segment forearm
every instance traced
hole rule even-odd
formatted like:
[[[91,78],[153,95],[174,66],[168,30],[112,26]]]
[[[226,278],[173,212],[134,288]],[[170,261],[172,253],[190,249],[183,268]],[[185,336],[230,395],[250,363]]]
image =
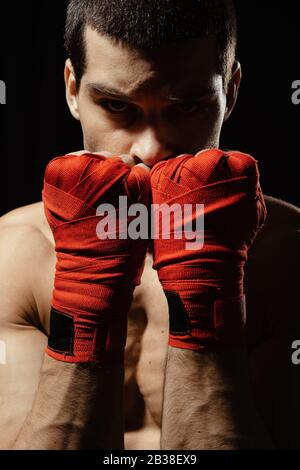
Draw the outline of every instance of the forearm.
[[[55,240],[56,266],[50,316],[50,332],[39,385],[34,405],[14,444],[14,449],[123,449],[123,407],[124,353],[127,329],[127,313],[131,305],[134,288],[140,281],[148,240],[135,240],[119,238],[119,228],[108,232],[103,229],[104,212],[98,211],[102,201],[116,201],[119,194],[125,195],[133,202],[150,203],[150,184],[147,172],[137,165],[132,169],[118,157],[110,158],[94,153],[82,152],[55,158],[48,163],[45,173],[43,191],[44,212]]]
[[[123,449],[123,366],[100,366],[94,363],[67,363],[53,359],[45,354],[44,361],[41,372],[41,378],[34,405],[23,426],[14,444],[12,449],[68,450],[91,449]]]
[[[272,444],[255,409],[251,395],[247,372],[246,352],[241,348],[237,348],[217,353],[209,352],[201,353],[185,349],[174,348],[169,346],[164,389],[161,448],[166,449],[202,449],[206,450],[272,448]]]

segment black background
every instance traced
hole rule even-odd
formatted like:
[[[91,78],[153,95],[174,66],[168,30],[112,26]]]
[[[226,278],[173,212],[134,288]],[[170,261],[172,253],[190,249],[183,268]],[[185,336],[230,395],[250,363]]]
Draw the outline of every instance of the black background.
[[[29,0],[20,2],[0,2],[0,79],[6,81],[7,93],[7,104],[0,106],[0,155],[1,159],[0,198],[0,215],[14,208],[40,200],[44,168],[47,162],[55,156],[82,148],[80,125],[70,116],[64,97],[63,71],[65,56],[63,45],[63,34],[66,0]],[[242,64],[243,78],[239,99],[233,115],[223,129],[221,147],[249,152],[259,160],[262,184],[265,193],[300,205],[298,178],[298,161],[299,157],[298,130],[300,107],[291,104],[292,82],[300,78],[299,64],[300,60],[299,36],[300,16],[296,1],[270,2],[240,0],[236,2],[239,23],[239,39],[238,58]]]

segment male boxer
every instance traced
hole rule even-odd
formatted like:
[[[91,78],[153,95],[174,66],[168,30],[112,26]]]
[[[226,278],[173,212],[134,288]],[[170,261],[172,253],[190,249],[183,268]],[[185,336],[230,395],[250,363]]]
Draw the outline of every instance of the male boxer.
[[[255,160],[243,153],[217,151],[222,126],[235,106],[242,70],[235,58],[236,35],[235,18],[230,1],[101,1],[70,0],[66,25],[66,44],[69,57],[65,69],[66,96],[71,113],[82,125],[85,151],[55,159],[46,169],[42,202],[12,211],[1,219],[1,339],[6,345],[6,364],[1,366],[1,449],[62,449],[123,448],[123,412],[125,416],[125,449],[226,449],[299,447],[298,408],[299,372],[291,362],[291,343],[300,336],[297,288],[299,252],[298,244],[299,212],[296,207],[266,196],[267,220],[259,190]],[[149,190],[154,201],[179,197],[181,202],[191,193],[205,199],[207,208],[207,251],[189,254],[159,240],[153,242],[154,268],[151,250],[147,253],[141,283],[134,291],[142,271],[145,245],[110,243],[109,247],[94,242],[94,223],[96,201],[114,202],[117,195],[126,194],[133,202],[143,197],[146,205]],[[125,353],[125,398],[123,402],[123,352],[126,317],[132,295]],[[243,292],[247,306],[246,355],[243,338]],[[251,181],[247,190],[231,186],[244,180]],[[256,217],[246,202],[250,194]],[[121,260],[131,258],[130,270]],[[98,186],[92,178],[98,172]]]

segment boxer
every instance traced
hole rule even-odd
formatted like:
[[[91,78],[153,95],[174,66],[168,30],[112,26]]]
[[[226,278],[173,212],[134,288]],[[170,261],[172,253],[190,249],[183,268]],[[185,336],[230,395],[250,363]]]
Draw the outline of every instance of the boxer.
[[[230,1],[194,2],[167,2],[121,1],[117,2],[70,0],[66,25],[67,58],[65,69],[66,96],[71,113],[82,125],[85,151],[58,158],[60,162],[72,161],[72,171],[60,172],[60,167],[47,167],[42,201],[13,211],[1,218],[0,245],[1,267],[1,339],[6,345],[6,364],[1,366],[1,449],[80,449],[99,448],[156,449],[299,448],[297,392],[299,388],[299,372],[291,361],[291,343],[299,337],[297,281],[299,260],[299,209],[289,204],[265,195],[266,211],[254,212],[237,197],[241,188],[230,196],[238,217],[232,217],[231,205],[221,208],[229,193],[211,193],[207,189],[233,178],[235,152],[219,150],[220,133],[236,102],[242,70],[235,58],[236,37],[235,18]],[[180,251],[158,239],[146,251],[137,244],[136,252],[130,244],[120,253],[117,240],[110,249],[114,259],[102,261],[106,252],[88,236],[81,239],[74,226],[87,223],[95,214],[62,213],[63,201],[72,197],[85,208],[95,209],[94,192],[102,189],[96,185],[83,187],[84,176],[91,166],[105,163],[126,176],[138,168],[147,174],[139,194],[122,180],[122,189],[109,191],[108,203],[121,193],[144,198],[150,181],[152,198],[161,197],[161,177],[183,197],[194,190],[205,196],[209,208],[216,197],[215,208],[207,215],[209,232],[222,250],[213,251],[211,243],[205,244],[214,261],[206,270],[204,253],[194,251],[190,258],[177,260]],[[191,299],[184,287],[187,265],[200,265],[201,270],[189,280],[196,289]],[[202,163],[214,148],[225,162],[223,170],[215,160],[207,177]],[[122,269],[121,255],[132,259],[132,270]],[[244,198],[258,189],[258,180],[253,178]],[[99,278],[104,282],[106,294],[95,295]],[[72,180],[74,167],[89,155],[92,163],[85,161]],[[256,211],[264,206],[263,199],[254,197]],[[248,176],[246,162],[236,179]],[[210,291],[198,298],[203,285]],[[224,289],[221,297],[214,294],[217,288]],[[123,356],[125,329],[127,333],[124,361]],[[202,312],[205,318],[204,325],[197,317]],[[250,156],[243,157],[256,168]],[[174,193],[166,192],[167,203]],[[222,284],[207,286],[213,280]],[[77,285],[86,290],[78,294]],[[216,178],[211,184],[205,177]],[[232,234],[242,236],[232,241]]]

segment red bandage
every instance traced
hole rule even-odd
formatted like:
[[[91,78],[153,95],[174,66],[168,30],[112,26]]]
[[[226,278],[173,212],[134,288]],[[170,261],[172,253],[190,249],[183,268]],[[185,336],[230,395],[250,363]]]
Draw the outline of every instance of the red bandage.
[[[96,215],[96,210],[99,204],[108,203],[118,208],[119,196],[127,196],[129,203],[139,202],[149,205],[150,193],[149,176],[145,170],[136,166],[132,170],[117,157],[108,158],[98,155],[86,153],[80,156],[69,155],[52,160],[48,165],[45,174],[43,197],[46,216],[55,238],[57,259],[51,315],[50,332],[47,353],[54,358],[68,362],[98,361],[103,364],[122,363],[126,338],[127,316],[135,286],[139,284],[147,246],[147,240],[119,239],[118,223],[115,233],[110,233],[110,239],[100,240],[97,235],[97,226],[104,216]],[[126,221],[122,220],[122,227],[127,230]]]
[[[186,155],[159,163],[151,170],[151,180],[153,203],[161,205],[186,204],[193,205],[192,217],[194,226],[198,215],[195,209],[196,204],[204,204],[204,233],[198,235],[202,236],[204,243],[203,247],[198,249],[189,249],[187,243],[192,243],[184,236],[180,239],[174,235],[178,230],[178,220],[171,220],[170,239],[166,239],[159,226],[155,231],[160,235],[154,241],[154,267],[157,271],[168,301],[170,318],[170,333],[169,344],[174,347],[199,350],[238,343],[242,339],[245,322],[245,301],[243,289],[243,278],[244,266],[247,259],[247,251],[265,220],[266,210],[259,183],[259,175],[256,161],[251,156],[238,152],[224,152],[218,149],[203,150],[195,155]]]

